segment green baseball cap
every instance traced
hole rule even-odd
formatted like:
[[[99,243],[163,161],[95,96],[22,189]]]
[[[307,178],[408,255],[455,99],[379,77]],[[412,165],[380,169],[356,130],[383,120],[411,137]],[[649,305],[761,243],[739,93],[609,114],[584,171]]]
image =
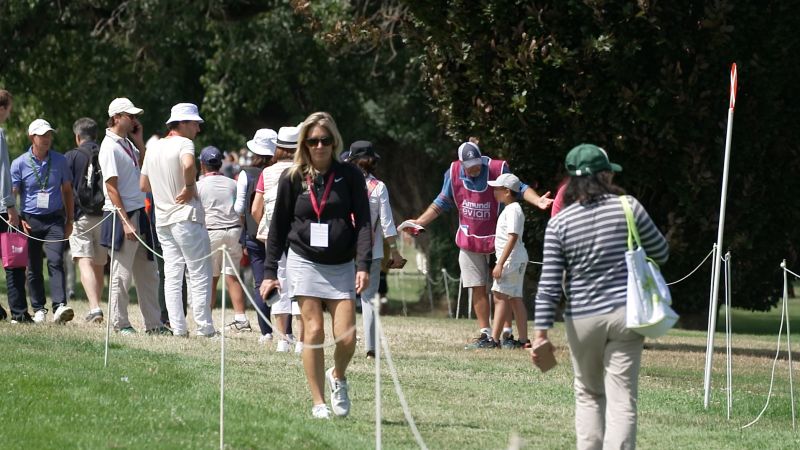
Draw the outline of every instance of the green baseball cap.
[[[565,165],[568,171],[571,176],[586,176],[604,171],[622,172],[622,166],[610,162],[607,153],[601,148],[591,144],[580,144],[572,149],[567,155],[565,161]]]

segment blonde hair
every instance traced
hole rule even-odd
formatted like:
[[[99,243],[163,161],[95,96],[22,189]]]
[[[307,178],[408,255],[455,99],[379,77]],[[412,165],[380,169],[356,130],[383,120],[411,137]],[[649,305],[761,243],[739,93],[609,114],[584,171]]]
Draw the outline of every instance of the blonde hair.
[[[294,164],[289,170],[289,175],[292,179],[296,176],[304,177],[307,176],[314,178],[318,175],[318,171],[312,166],[310,153],[305,143],[306,138],[311,129],[317,126],[325,128],[331,135],[334,141],[332,154],[331,156],[332,162],[337,159],[343,148],[343,142],[337,126],[332,116],[326,112],[315,112],[308,116],[300,126],[297,149],[294,153]]]

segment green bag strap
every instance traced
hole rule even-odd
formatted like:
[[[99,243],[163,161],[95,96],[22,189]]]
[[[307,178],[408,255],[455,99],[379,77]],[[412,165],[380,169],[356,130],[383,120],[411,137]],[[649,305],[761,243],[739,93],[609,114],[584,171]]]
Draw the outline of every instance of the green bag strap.
[[[625,195],[619,196],[626,217],[628,232],[628,250],[634,250],[634,241],[641,248],[641,241],[631,207]]]

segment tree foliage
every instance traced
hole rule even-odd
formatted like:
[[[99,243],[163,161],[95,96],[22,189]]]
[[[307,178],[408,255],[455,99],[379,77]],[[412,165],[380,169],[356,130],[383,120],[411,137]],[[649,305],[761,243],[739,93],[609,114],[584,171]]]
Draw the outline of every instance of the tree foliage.
[[[37,116],[46,118],[59,129],[54,146],[62,151],[74,146],[70,126],[77,117],[90,116],[104,124],[109,100],[124,95],[146,110],[142,118],[146,133],[162,131],[171,105],[185,100],[198,104],[206,121],[197,146],[213,144],[227,150],[241,147],[257,128],[297,124],[315,110],[332,112],[347,143],[359,139],[373,139],[384,159],[382,175],[394,188],[392,197],[404,216],[422,208],[430,193],[430,158],[442,137],[427,107],[424,91],[419,88],[419,73],[409,53],[397,48],[385,56],[376,48],[383,40],[366,41],[373,24],[352,21],[377,6],[333,0],[310,2],[281,0],[208,0],[200,2],[184,0],[77,0],[57,2],[33,0],[0,3],[0,37],[15,44],[0,46],[0,60],[4,61],[0,84],[15,94],[15,112],[6,126],[15,155],[27,148],[26,125]],[[402,172],[391,169],[415,161],[421,165],[404,176]],[[347,27],[358,39],[340,34]]]
[[[780,290],[780,260],[797,263],[798,179],[795,175],[800,163],[796,122],[798,87],[793,80],[800,68],[794,56],[800,48],[795,30],[797,2],[673,1],[491,1],[444,0],[431,2],[408,2],[413,26],[406,29],[409,40],[420,49],[424,83],[441,122],[450,135],[480,135],[485,147],[510,160],[512,168],[526,180],[541,184],[540,190],[554,189],[563,173],[563,156],[575,144],[588,141],[603,146],[625,169],[617,181],[641,200],[670,241],[672,257],[664,269],[669,280],[687,274],[710,250],[716,236],[728,95],[730,63],[738,62],[740,77],[734,132],[724,250],[733,253],[734,305],[761,310],[774,306]],[[706,309],[710,277],[697,275],[674,287],[677,308],[688,316]],[[539,249],[546,218],[538,214],[525,232],[529,249]]]

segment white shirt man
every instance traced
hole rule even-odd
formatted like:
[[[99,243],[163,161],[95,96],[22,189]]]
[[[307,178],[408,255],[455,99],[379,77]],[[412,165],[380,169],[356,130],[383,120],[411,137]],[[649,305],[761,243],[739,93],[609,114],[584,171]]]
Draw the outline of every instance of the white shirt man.
[[[181,102],[173,107],[167,124],[171,130],[168,135],[154,144],[144,161],[140,185],[143,191],[153,193],[158,237],[163,250],[165,279],[164,287],[165,299],[171,326],[175,335],[187,335],[188,331],[182,303],[182,286],[184,271],[188,270],[187,286],[197,335],[208,337],[215,335],[211,312],[210,296],[211,292],[212,270],[211,260],[204,258],[210,254],[210,240],[205,226],[203,207],[198,198],[195,181],[196,171],[193,139],[199,131],[199,124],[203,122],[195,104]]]
[[[116,98],[109,106],[109,127],[101,143],[98,157],[104,181],[105,206],[104,218],[118,210],[115,225],[110,218],[103,222],[102,245],[114,249],[110,277],[111,288],[110,299],[112,324],[119,333],[127,335],[136,333],[128,318],[129,292],[131,281],[135,280],[138,302],[148,334],[153,333],[166,334],[170,331],[161,325],[158,298],[158,288],[159,282],[158,267],[153,255],[137,241],[136,234],[152,239],[152,229],[144,209],[146,195],[139,189],[140,167],[145,154],[145,147],[142,140],[142,128],[137,117],[143,111],[126,98]]]

